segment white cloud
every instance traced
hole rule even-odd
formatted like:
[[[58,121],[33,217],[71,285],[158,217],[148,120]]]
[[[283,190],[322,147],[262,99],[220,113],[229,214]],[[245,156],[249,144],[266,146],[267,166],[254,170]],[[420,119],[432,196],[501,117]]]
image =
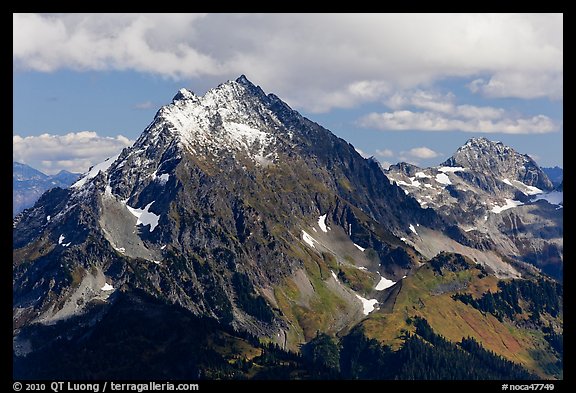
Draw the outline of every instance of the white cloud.
[[[486,78],[470,85],[471,89],[486,95],[528,98],[545,96],[555,98],[562,97],[563,81],[563,14],[557,14],[276,14],[13,14],[13,62],[16,69],[29,69],[46,72],[62,69],[89,70],[134,70],[179,79],[197,77],[234,78],[244,72],[252,80],[275,92],[293,105],[313,111],[326,111],[335,107],[351,107],[360,103],[381,99],[392,91],[422,86],[447,77]],[[441,107],[421,108],[441,112]]]
[[[478,118],[474,119],[467,119],[447,117],[442,114],[430,112],[414,112],[407,110],[381,113],[372,113],[365,116],[358,121],[361,126],[383,130],[393,130],[398,131],[409,130],[432,131],[458,131],[478,133],[536,134],[548,133],[556,131],[558,127],[549,117],[543,115],[539,115],[527,118],[504,118],[495,120]]]
[[[383,102],[390,108],[396,110],[408,107],[427,110],[433,112],[437,112],[448,115],[458,116],[466,118],[495,119],[501,118],[505,112],[501,109],[488,106],[458,105],[455,104],[455,95],[451,92],[443,94],[437,92],[418,89],[412,91],[410,90],[395,93]]]
[[[541,74],[536,72],[497,72],[487,81],[481,78],[474,80],[466,86],[474,93],[481,93],[485,96],[492,98],[511,97],[516,97],[528,99],[543,97],[549,97],[553,99],[561,99],[563,95],[563,72],[557,72],[545,73]]]
[[[493,120],[500,119],[505,116],[505,112],[503,109],[486,106],[460,105],[455,107],[454,114],[461,117],[469,119],[484,119]]]
[[[427,147],[417,147],[409,150],[408,153],[411,156],[416,158],[427,159],[434,158],[439,156],[439,153],[438,153],[431,149]]]
[[[394,156],[394,152],[392,150],[388,149],[378,149],[375,151],[375,155],[379,157],[388,158],[392,157]]]
[[[490,106],[456,105],[455,96],[451,93],[442,94],[437,92],[417,89],[398,92],[383,102],[394,111],[381,113],[371,113],[360,118],[358,124],[364,127],[385,130],[454,131],[489,133],[532,134],[555,132],[560,127],[546,115],[538,115],[530,117],[522,117],[508,113],[503,109]]]
[[[392,165],[394,165],[390,162],[385,160],[379,160],[380,164],[381,164],[382,168],[386,169],[390,169],[388,168]]]
[[[89,167],[103,161],[107,158],[117,154],[125,147],[129,146],[134,142],[121,135],[114,137],[99,137],[96,132],[82,131],[77,133],[72,132],[65,135],[44,134],[37,136],[22,137],[18,135],[13,135],[13,160],[27,164],[44,172],[50,174],[56,173],[63,169],[81,173],[87,171]]]
[[[417,108],[431,110],[436,112],[449,113],[453,112],[455,108],[453,102],[455,97],[452,93],[442,94],[436,92],[417,89],[414,91],[397,92],[386,100],[384,104],[393,109],[398,109],[410,106]]]

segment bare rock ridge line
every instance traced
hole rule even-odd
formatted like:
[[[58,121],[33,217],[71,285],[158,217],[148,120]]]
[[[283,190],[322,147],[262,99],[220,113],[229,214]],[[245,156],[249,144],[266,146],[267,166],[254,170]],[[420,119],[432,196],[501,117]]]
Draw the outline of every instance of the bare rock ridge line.
[[[183,369],[200,375],[208,369],[219,375],[205,359],[222,359],[221,369],[239,366],[231,375],[244,375],[238,359],[257,360],[267,342],[294,352],[324,336],[347,337],[360,331],[398,351],[403,335],[398,329],[415,332],[412,318],[428,317],[434,329],[446,329],[431,307],[461,323],[466,320],[486,331],[489,349],[543,373],[536,348],[548,348],[545,339],[527,344],[524,358],[504,352],[488,323],[509,334],[524,335],[526,326],[492,319],[456,297],[462,291],[473,291],[478,297],[507,281],[561,279],[563,272],[562,194],[533,160],[499,143],[480,138],[471,140],[440,166],[422,169],[402,162],[385,170],[374,160],[361,157],[353,146],[241,76],[199,96],[183,88],[161,109],[133,145],[92,168],[68,189],[55,188],[45,192],[35,204],[13,219],[13,328],[15,359],[22,376],[37,376],[59,367],[42,361],[55,350],[67,361],[83,357],[120,339],[129,364],[139,364],[140,345],[159,343],[149,355],[158,357],[173,377]],[[200,344],[208,357],[187,357],[180,354],[184,347]],[[178,367],[159,353],[178,353],[184,365]],[[559,330],[558,316],[550,316],[551,329]],[[241,351],[233,360],[223,346]],[[101,360],[101,370],[115,369],[109,361]],[[63,336],[69,340],[67,346],[60,345]],[[457,343],[462,337],[450,336]]]

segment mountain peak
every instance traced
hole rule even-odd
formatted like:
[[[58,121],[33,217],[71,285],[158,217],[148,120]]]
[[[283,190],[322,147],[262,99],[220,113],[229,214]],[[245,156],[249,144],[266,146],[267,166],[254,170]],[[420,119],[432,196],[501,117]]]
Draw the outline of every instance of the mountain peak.
[[[251,81],[247,79],[247,77],[243,74],[242,74],[234,81],[244,86],[255,86]]]
[[[529,186],[534,186],[544,190],[548,190],[552,188],[552,184],[546,175],[533,159],[527,155],[518,153],[511,147],[506,145],[499,141],[491,141],[484,137],[469,139],[464,145],[457,149],[453,156],[440,165],[442,166],[459,167],[469,168],[479,173],[487,174],[501,180],[505,179],[512,180],[517,180]]]
[[[185,88],[181,88],[174,97],[172,101],[174,102],[177,101],[190,99],[195,97],[195,94],[191,91]]]
[[[485,137],[472,137],[462,146],[458,149],[471,149],[469,148],[478,149],[496,149],[500,150],[505,149],[511,149],[500,141],[494,141],[490,140]]]

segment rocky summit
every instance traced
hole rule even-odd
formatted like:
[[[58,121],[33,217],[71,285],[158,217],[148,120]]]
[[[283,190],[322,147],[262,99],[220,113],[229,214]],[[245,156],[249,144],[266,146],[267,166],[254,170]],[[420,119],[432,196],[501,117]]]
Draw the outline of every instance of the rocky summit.
[[[561,278],[563,269],[563,194],[556,190],[544,172],[529,156],[521,154],[499,142],[494,142],[484,138],[472,138],[456,151],[454,155],[439,166],[424,169],[404,163],[391,166],[385,173],[409,195],[415,197],[421,206],[434,209],[450,223],[453,236],[458,238],[460,243],[470,245],[475,248],[491,250],[507,257],[516,270],[530,269],[534,265],[557,278]]]
[[[154,376],[160,378],[307,378],[325,376],[352,378],[354,369],[343,367],[347,354],[320,366],[314,350],[342,337],[353,349],[370,339],[402,360],[400,330],[424,337],[431,328],[456,345],[462,338],[437,317],[446,312],[479,328],[482,335],[462,326],[462,330],[514,366],[507,376],[559,376],[562,369],[537,362],[557,362],[560,355],[541,356],[537,349],[551,347],[544,337],[516,341],[520,352],[508,352],[494,338],[508,327],[508,335],[540,329],[543,320],[522,325],[532,300],[524,300],[513,315],[494,319],[463,297],[470,290],[478,297],[498,289],[498,282],[548,280],[545,267],[551,265],[550,276],[558,277],[562,270],[562,210],[542,197],[553,190],[550,181],[532,160],[500,144],[473,138],[441,167],[422,169],[402,163],[385,172],[376,161],[362,158],[350,144],[296,112],[274,94],[267,94],[242,75],[199,96],[182,88],[168,105],[163,106],[132,147],[94,167],[68,189],[55,188],[45,193],[32,208],[15,217],[13,224],[13,324],[15,377],[80,376],[85,378]],[[562,329],[557,309],[539,310],[555,334]],[[285,371],[269,365],[270,355],[284,359]],[[406,370],[399,368],[388,378],[401,378]],[[63,360],[56,365],[48,360],[54,352]],[[497,323],[499,328],[484,332],[483,326]],[[539,214],[546,222],[528,221]],[[91,364],[81,372],[75,364]],[[443,298],[442,306],[432,305]]]

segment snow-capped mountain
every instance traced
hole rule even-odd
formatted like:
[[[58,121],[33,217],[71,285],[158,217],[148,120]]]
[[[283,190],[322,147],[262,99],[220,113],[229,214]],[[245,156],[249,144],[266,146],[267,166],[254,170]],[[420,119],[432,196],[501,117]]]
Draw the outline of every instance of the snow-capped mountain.
[[[13,216],[19,213],[26,208],[31,207],[46,190],[56,187],[67,188],[78,179],[80,175],[63,170],[57,174],[52,176],[47,175],[25,164],[13,162]]]
[[[399,239],[408,235],[411,224],[442,230],[444,224],[433,211],[423,209],[397,186],[391,184],[376,164],[361,157],[352,146],[295,112],[273,94],[267,95],[243,76],[223,84],[200,97],[182,88],[170,104],[162,107],[134,145],[93,168],[68,190],[49,192],[27,214],[17,217],[14,224],[15,270],[15,324],[19,326],[34,322],[51,323],[82,314],[91,302],[107,300],[117,289],[136,288],[181,306],[198,315],[205,315],[261,335],[274,336],[289,347],[315,334],[315,330],[292,328],[284,315],[290,310],[274,311],[278,303],[273,291],[294,278],[309,284],[307,264],[331,249],[341,265],[366,267],[364,278],[369,283],[360,296],[327,282],[349,313],[338,315],[328,309],[335,327],[343,328],[362,317],[362,301],[383,278],[397,281],[424,258]],[[238,291],[248,291],[266,315],[264,320],[256,318],[251,303],[242,304]],[[246,283],[246,288],[234,288],[234,276]],[[25,262],[34,254],[34,270]],[[368,248],[375,250],[368,256],[362,250]]]
[[[42,376],[43,371],[57,369],[60,376],[67,372],[45,361],[56,349],[66,359],[81,361],[92,351],[101,351],[100,340],[126,355],[128,364],[141,364],[142,343],[162,342],[160,352],[167,351],[163,334],[142,332],[134,316],[163,325],[178,322],[177,336],[169,335],[170,360],[163,360],[172,373],[157,373],[153,376],[200,375],[198,359],[183,347],[174,348],[174,342],[192,343],[198,338],[181,329],[193,319],[203,326],[217,326],[225,332],[208,340],[214,348],[240,331],[294,351],[323,332],[331,335],[344,334],[362,323],[382,323],[390,313],[401,312],[403,322],[424,311],[420,296],[396,307],[396,299],[419,284],[415,274],[436,275],[445,262],[451,272],[473,269],[494,279],[518,277],[522,274],[495,248],[455,232],[455,219],[429,206],[441,206],[441,198],[452,198],[450,186],[465,169],[449,166],[422,170],[404,164],[386,174],[376,161],[362,158],[350,144],[295,111],[273,94],[266,94],[242,75],[199,96],[182,88],[169,104],[162,107],[134,145],[92,168],[68,189],[47,191],[32,208],[13,219],[13,303],[14,351],[19,376]],[[497,183],[489,203],[501,203],[500,189],[516,201],[516,193],[545,184],[528,169],[507,174],[512,185]],[[437,278],[428,290],[436,296],[465,288],[460,279],[446,283]],[[420,186],[440,199],[422,203],[422,197],[406,190]],[[118,368],[108,359],[99,359],[94,367]],[[434,260],[435,272],[427,268],[429,260]],[[192,374],[173,374],[183,368]],[[452,258],[446,251],[465,255]],[[130,325],[138,334],[126,330]],[[484,210],[495,207],[486,203]]]
[[[547,176],[529,156],[520,154],[499,142],[492,142],[485,138],[472,138],[451,157],[439,166],[424,169],[404,163],[391,166],[385,173],[409,195],[414,196],[422,207],[433,209],[460,229],[460,242],[482,248],[496,250],[519,263],[530,263],[557,277],[562,275],[563,234],[562,193],[553,190],[553,186]]]
[[[530,187],[535,187],[544,191],[553,189],[552,183],[532,158],[527,155],[521,154],[510,147],[498,142],[491,141],[485,138],[472,138],[456,151],[454,155],[444,162],[441,166],[456,167],[464,167],[472,170],[477,178],[471,180],[488,191],[502,190],[501,183],[509,184],[511,182],[516,182],[512,186],[519,188],[522,193],[528,194],[538,192]]]

